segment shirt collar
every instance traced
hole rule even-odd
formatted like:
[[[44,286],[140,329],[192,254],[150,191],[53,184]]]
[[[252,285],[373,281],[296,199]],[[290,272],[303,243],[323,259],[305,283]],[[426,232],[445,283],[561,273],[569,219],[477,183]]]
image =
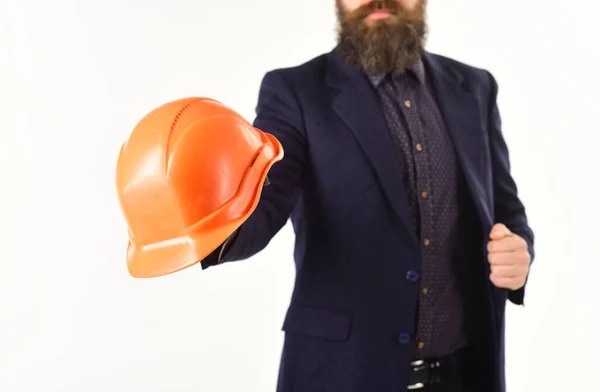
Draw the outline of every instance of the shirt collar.
[[[422,60],[418,60],[418,61],[414,63],[407,69],[407,73],[414,77],[416,77],[418,81],[422,84],[426,82],[425,75],[425,68]],[[386,77],[388,74],[379,73],[381,74],[373,74],[368,76],[372,84],[377,88]]]

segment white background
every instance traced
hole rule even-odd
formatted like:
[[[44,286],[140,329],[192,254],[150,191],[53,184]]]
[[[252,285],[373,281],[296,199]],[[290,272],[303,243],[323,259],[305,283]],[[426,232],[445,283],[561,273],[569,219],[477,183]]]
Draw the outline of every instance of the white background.
[[[264,252],[247,261],[202,271],[199,267],[158,279],[136,280],[128,275],[125,263],[126,229],[116,197],[115,167],[118,150],[138,120],[155,106],[185,96],[206,96],[220,100],[252,121],[260,79],[269,69],[299,64],[332,48],[336,40],[333,0],[279,1],[129,0],[0,0],[0,392],[62,391],[114,391],[143,392],[166,391],[274,391],[283,335],[280,328],[293,286],[292,227],[286,226]],[[429,7],[430,35],[428,49],[492,71],[500,85],[500,106],[516,179],[536,236],[537,257],[529,284],[525,309],[509,305],[507,324],[507,368],[509,392],[598,390],[600,335],[598,281],[600,259],[598,187],[599,42],[597,1],[564,1],[432,0]]]

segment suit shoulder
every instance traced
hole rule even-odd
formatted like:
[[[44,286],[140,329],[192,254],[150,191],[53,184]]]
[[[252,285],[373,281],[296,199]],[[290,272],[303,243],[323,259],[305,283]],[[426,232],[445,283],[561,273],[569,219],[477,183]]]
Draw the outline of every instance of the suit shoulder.
[[[471,74],[479,76],[489,74],[487,69],[472,65],[454,58],[449,57],[438,54],[432,53],[428,54],[437,60],[437,61],[445,67],[459,73],[464,76]]]
[[[327,60],[326,54],[321,54],[302,63],[297,65],[272,69],[265,74],[265,78],[271,78],[276,77],[283,80],[295,88],[300,88],[303,86],[311,86],[322,78],[325,73]]]
[[[460,75],[464,79],[475,84],[482,84],[489,88],[490,81],[493,77],[489,70],[452,58],[438,54],[430,53],[431,56],[437,60],[439,64],[453,73]]]

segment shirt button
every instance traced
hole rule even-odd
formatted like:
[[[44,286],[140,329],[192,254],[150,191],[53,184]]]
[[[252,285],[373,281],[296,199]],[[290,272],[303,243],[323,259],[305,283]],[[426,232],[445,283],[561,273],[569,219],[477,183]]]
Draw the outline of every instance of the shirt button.
[[[423,243],[425,246],[429,246],[431,242],[430,239],[426,238],[425,238],[423,242]]]
[[[413,270],[409,270],[406,275],[406,279],[412,282],[417,282],[420,276],[418,272]]]
[[[425,347],[425,343],[423,341],[419,341],[418,344],[418,346],[416,346],[420,349],[423,349]]]
[[[398,338],[398,342],[401,344],[406,344],[410,342],[410,337],[409,333],[403,332],[405,333],[400,333]]]
[[[419,143],[417,144],[416,145],[416,149],[418,152],[422,152],[423,150],[423,146]]]
[[[411,108],[412,104],[413,103],[409,100],[406,100],[404,103],[405,107],[410,108]]]
[[[421,197],[424,199],[427,199],[428,197],[428,192],[424,191],[421,193]]]

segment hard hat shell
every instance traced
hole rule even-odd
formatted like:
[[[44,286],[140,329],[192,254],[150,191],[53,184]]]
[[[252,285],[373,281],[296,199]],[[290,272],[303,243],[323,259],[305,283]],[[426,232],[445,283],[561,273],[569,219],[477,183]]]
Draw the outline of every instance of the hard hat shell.
[[[199,97],[190,97],[169,102],[156,108],[142,118],[121,148],[117,163],[116,183],[119,202],[128,227],[129,241],[126,256],[129,273],[135,277],[157,277],[178,271],[198,263],[224,242],[256,209],[267,174],[273,164],[283,158],[283,148],[276,138],[255,128],[240,115],[216,100]]]

